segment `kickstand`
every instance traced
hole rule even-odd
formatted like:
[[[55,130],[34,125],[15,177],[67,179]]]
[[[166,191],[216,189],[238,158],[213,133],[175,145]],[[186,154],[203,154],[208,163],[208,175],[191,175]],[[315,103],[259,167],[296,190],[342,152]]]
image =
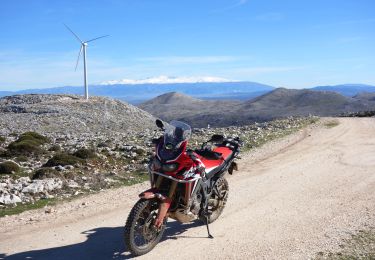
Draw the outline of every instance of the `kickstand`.
[[[208,234],[208,238],[213,239],[214,238],[210,233],[208,220],[208,216],[206,214],[205,218],[205,222],[207,229]]]

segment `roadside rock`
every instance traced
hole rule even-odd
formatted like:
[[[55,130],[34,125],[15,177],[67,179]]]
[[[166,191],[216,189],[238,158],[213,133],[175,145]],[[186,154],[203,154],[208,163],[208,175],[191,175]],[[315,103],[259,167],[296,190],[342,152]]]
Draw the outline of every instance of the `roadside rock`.
[[[0,204],[6,204],[4,205],[15,204],[21,202],[22,202],[21,198],[13,194],[4,194],[0,195]]]

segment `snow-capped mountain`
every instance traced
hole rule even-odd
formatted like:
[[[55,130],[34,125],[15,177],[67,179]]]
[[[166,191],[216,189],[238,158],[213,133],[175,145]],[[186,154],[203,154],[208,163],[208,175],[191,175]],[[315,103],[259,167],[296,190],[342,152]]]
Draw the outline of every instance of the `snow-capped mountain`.
[[[211,83],[234,82],[238,82],[238,80],[234,80],[218,77],[207,76],[199,77],[171,77],[162,75],[157,77],[152,77],[144,79],[132,79],[112,80],[106,81],[101,83],[100,85],[111,85],[124,84],[128,85],[141,84],[165,84],[188,83]]]

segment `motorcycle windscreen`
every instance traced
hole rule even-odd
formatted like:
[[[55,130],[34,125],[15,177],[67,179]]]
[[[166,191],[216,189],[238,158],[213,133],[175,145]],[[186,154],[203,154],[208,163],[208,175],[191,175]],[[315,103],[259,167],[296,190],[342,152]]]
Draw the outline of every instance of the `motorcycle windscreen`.
[[[172,160],[176,158],[183,152],[186,145],[186,141],[190,138],[191,134],[191,127],[185,123],[178,121],[173,120],[166,126],[163,139],[163,144],[158,149],[158,154],[162,159],[167,160]]]
[[[164,138],[164,143],[165,145],[170,144],[175,148],[184,141],[186,141],[190,138],[191,134],[191,127],[187,124],[179,121],[173,120],[165,127]]]

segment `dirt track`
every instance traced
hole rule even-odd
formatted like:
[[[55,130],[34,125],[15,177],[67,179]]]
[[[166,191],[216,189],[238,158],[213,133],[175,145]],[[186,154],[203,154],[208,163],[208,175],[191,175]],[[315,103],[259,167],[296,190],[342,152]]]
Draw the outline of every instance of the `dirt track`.
[[[348,236],[351,232],[368,225],[375,225],[375,118],[359,119],[350,119],[339,119],[340,124],[332,128],[317,128],[297,134],[268,145],[257,151],[244,156],[240,163],[240,172],[233,176],[229,176],[230,193],[229,200],[222,216],[210,226],[214,239],[206,238],[206,228],[199,223],[181,225],[171,220],[164,239],[152,252],[139,259],[213,259],[306,259],[313,256],[320,251],[337,248],[341,238]],[[55,212],[46,215],[43,210],[0,219],[0,258],[21,259],[28,257],[35,259],[121,259],[129,257],[122,242],[122,227],[137,195],[147,184],[139,185],[104,192],[57,206]]]

